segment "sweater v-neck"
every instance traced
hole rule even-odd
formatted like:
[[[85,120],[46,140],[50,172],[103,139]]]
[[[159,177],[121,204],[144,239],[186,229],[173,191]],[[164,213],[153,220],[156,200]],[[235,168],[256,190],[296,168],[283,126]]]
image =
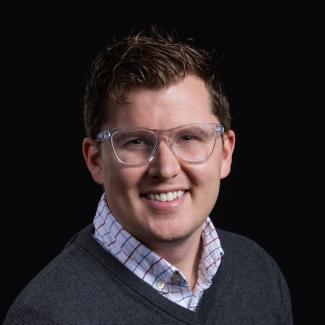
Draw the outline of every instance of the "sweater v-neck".
[[[94,258],[118,281],[124,286],[126,290],[132,290],[134,295],[139,297],[143,302],[156,308],[167,314],[171,317],[179,321],[190,324],[200,324],[198,313],[177,305],[161,295],[149,285],[135,275],[100,246],[92,236],[94,226],[90,225],[80,232],[76,239],[76,244],[85,252]]]

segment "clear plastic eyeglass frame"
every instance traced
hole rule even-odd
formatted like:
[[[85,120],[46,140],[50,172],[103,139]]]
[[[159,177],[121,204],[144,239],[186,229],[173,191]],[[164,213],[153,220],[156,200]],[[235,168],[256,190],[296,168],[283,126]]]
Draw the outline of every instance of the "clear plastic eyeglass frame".
[[[174,128],[168,129],[155,129],[138,127],[107,129],[100,132],[96,135],[96,140],[98,143],[103,142],[110,142],[113,149],[113,152],[116,159],[120,164],[128,166],[138,166],[143,165],[149,163],[154,159],[160,144],[160,140],[165,134],[166,142],[173,154],[177,159],[185,161],[191,164],[198,164],[206,162],[210,157],[214,149],[217,137],[218,136],[222,136],[224,133],[224,128],[221,124],[205,123],[193,123],[179,126]],[[177,153],[174,149],[174,144],[170,140],[170,134],[186,128],[197,127],[202,127],[213,128],[215,132],[213,145],[211,147],[211,152],[203,159],[199,160],[195,160],[185,159],[181,157]],[[114,136],[120,133],[126,131],[138,132],[144,131],[155,135],[155,139],[154,144],[151,151],[144,160],[140,162],[132,163],[126,162],[121,159],[118,154],[114,144]]]

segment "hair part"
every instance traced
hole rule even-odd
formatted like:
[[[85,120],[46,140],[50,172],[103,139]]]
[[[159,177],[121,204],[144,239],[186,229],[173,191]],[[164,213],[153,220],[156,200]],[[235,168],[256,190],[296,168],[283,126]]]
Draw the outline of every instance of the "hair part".
[[[158,31],[154,26],[148,33],[142,32],[134,34],[113,43],[112,45],[98,55],[92,64],[89,74],[84,99],[84,123],[87,136],[95,139],[101,127],[109,118],[109,109],[107,109],[107,100],[112,100],[122,105],[127,103],[127,91],[135,87],[159,88],[173,84],[190,74],[198,75],[204,81],[211,95],[212,101],[212,110],[224,127],[226,132],[230,130],[230,121],[229,102],[225,95],[220,77],[211,54],[204,50],[196,47],[192,44],[191,40],[181,41],[174,35]]]

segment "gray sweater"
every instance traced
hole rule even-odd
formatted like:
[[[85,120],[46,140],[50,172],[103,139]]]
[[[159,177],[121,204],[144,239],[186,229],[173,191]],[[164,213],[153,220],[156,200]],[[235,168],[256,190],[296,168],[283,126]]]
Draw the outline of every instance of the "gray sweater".
[[[93,227],[90,225],[72,238],[61,253],[32,280],[17,298],[7,314],[4,325],[25,324],[29,325],[72,324],[84,325],[131,324],[163,324],[167,325],[180,324],[237,324],[284,324],[288,325],[293,323],[292,319],[290,297],[286,283],[277,265],[265,251],[253,241],[238,235],[217,229],[225,253],[218,271],[210,288],[205,291],[196,312],[188,310],[168,300],[132,273],[104,250],[92,237]]]

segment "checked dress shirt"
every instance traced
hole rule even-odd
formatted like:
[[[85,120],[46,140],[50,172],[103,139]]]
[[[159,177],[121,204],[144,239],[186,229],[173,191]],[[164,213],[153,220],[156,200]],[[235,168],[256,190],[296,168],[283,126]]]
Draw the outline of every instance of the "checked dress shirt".
[[[104,249],[114,256],[117,260],[128,268],[131,272],[151,286],[162,295],[173,302],[185,308],[195,311],[200,299],[207,288],[209,288],[221,262],[221,258],[224,253],[221,247],[218,235],[209,217],[204,222],[202,228],[202,246],[201,259],[199,263],[198,276],[197,282],[193,291],[191,289],[184,275],[178,269],[139,241],[126,230],[117,220],[108,207],[104,193],[99,202],[94,220],[94,226],[95,230],[94,237]]]

